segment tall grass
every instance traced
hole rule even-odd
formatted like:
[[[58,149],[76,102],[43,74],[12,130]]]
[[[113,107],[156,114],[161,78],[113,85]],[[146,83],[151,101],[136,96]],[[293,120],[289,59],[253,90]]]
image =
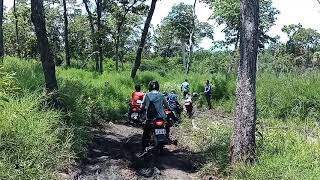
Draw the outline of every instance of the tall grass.
[[[64,106],[63,111],[59,112],[45,108],[42,98],[44,83],[43,73],[40,64],[35,61],[23,61],[15,58],[7,57],[4,66],[1,70],[0,91],[0,121],[0,152],[2,156],[0,163],[0,179],[16,179],[33,178],[52,179],[57,168],[68,161],[73,154],[84,156],[86,152],[86,145],[91,138],[87,128],[94,122],[98,120],[121,120],[126,112],[130,97],[136,83],[142,84],[145,92],[149,80],[159,80],[161,91],[180,90],[180,84],[187,78],[190,83],[192,92],[202,93],[205,81],[210,80],[213,86],[213,94],[214,104],[221,107],[228,112],[233,112],[235,108],[235,91],[236,85],[235,78],[227,79],[224,74],[219,73],[191,72],[188,76],[170,65],[156,72],[146,71],[139,72],[138,78],[131,80],[129,70],[121,72],[107,71],[102,75],[89,71],[72,68],[66,69],[61,67],[57,69],[57,74],[59,86],[59,97]],[[310,178],[316,177],[319,168],[317,164],[319,157],[318,128],[316,123],[319,119],[320,111],[320,72],[314,72],[301,75],[291,74],[284,74],[279,76],[269,73],[259,74],[257,80],[257,103],[259,120],[270,128],[263,130],[264,138],[258,145],[258,163],[254,166],[241,166],[232,174],[235,179],[264,179],[264,177],[290,179],[288,178],[300,177],[298,171],[304,172]],[[207,129],[203,132],[192,132],[189,139],[185,142],[206,155],[206,164],[202,164],[203,171],[208,173],[210,169],[216,167],[215,174],[221,174],[228,175],[228,148],[232,127],[213,123],[207,118],[201,125],[201,129]],[[311,136],[307,132],[312,132],[312,142],[307,139]],[[190,124],[186,123],[182,127],[190,128]],[[284,126],[288,129],[283,130],[278,128]],[[303,125],[304,129],[295,130]],[[203,99],[200,99],[199,104],[203,104]],[[285,172],[285,167],[291,168]],[[159,58],[159,62],[164,60]],[[155,69],[156,64],[152,64]]]
[[[14,75],[3,71],[2,67],[0,72],[1,76],[0,85],[1,86],[0,101],[0,179],[55,179],[57,178],[55,173],[59,168],[68,163],[72,156],[70,139],[72,139],[72,134],[61,121],[61,113],[53,110],[47,109],[43,103],[45,98],[39,93],[30,93],[19,88]]]
[[[311,118],[315,120],[320,117],[320,72],[311,72],[300,75],[294,74],[285,74],[278,76],[271,74],[264,73],[258,76],[257,93],[258,114],[260,117],[267,118],[274,117],[272,118],[285,119],[297,118],[302,119]]]
[[[268,128],[262,129],[264,136],[263,140],[260,139],[257,151],[258,153],[258,159],[256,164],[252,166],[244,165],[238,166],[235,170],[233,176],[236,179],[311,179],[318,179],[320,175],[320,164],[319,166],[320,158],[320,132],[319,125],[316,123],[311,121],[307,123],[301,123],[301,120],[296,121],[280,122],[277,120],[269,120],[265,121]]]
[[[303,120],[307,118],[311,118],[315,120],[319,120],[320,114],[320,72],[310,72],[301,75],[295,74],[283,74],[279,76],[271,73],[263,73],[258,75],[257,80],[257,102],[258,116],[261,118],[273,118],[285,120],[296,118]],[[226,92],[227,99],[223,98],[219,104],[228,112],[234,112],[235,108],[235,99],[236,101],[235,92],[235,80],[218,83],[222,87],[226,86]]]

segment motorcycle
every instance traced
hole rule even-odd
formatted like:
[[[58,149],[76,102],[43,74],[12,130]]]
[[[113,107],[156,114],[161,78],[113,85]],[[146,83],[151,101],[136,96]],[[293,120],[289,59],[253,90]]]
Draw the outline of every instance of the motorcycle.
[[[148,141],[148,147],[146,147],[146,152],[151,149],[154,150],[156,150],[156,152],[160,153],[162,152],[165,145],[168,144],[167,126],[167,122],[163,119],[154,119],[154,120],[149,122],[149,124],[145,124],[149,129],[149,135],[148,135],[150,139],[149,140],[145,139],[144,140],[144,141]]]
[[[179,116],[176,112],[169,109],[165,109],[165,113],[167,117],[168,121],[175,123],[178,123],[180,120]]]
[[[129,114],[128,118],[129,122],[128,120],[129,123],[133,123],[137,125],[141,125],[143,121],[144,117],[142,112],[141,111],[140,107],[136,106],[132,106],[129,111],[130,111]]]

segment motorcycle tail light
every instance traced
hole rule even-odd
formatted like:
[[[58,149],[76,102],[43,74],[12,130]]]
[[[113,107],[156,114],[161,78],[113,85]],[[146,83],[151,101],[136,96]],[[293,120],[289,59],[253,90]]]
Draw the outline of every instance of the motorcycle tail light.
[[[154,121],[154,125],[157,127],[163,127],[165,123],[166,122],[162,119],[158,119]]]
[[[137,112],[139,110],[137,108],[133,108],[132,111],[133,112]]]

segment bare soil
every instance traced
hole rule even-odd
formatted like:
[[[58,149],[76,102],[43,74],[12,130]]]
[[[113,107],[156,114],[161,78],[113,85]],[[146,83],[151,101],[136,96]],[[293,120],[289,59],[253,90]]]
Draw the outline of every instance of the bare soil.
[[[94,137],[89,147],[88,157],[76,166],[70,169],[65,173],[59,173],[61,178],[65,180],[122,180],[149,179],[170,180],[174,179],[179,180],[207,179],[209,178],[201,178],[197,176],[198,166],[201,162],[202,158],[200,154],[193,153],[181,148],[175,144],[166,145],[164,153],[157,157],[147,156],[140,157],[142,150],[141,146],[142,128],[128,125],[121,123],[101,122],[90,130]],[[208,115],[212,117],[212,113],[198,111],[194,119],[201,118]],[[174,137],[175,127],[171,127],[171,131],[172,137]],[[228,118],[222,115],[218,119]],[[208,179],[216,179],[218,178],[211,177]]]

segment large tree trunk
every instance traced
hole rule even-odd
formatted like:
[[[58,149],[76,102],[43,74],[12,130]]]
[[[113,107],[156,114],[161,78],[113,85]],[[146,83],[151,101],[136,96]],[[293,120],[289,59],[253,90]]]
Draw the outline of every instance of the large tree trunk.
[[[50,94],[57,90],[58,88],[56,77],[55,66],[54,61],[54,57],[50,47],[49,46],[46,29],[45,19],[43,7],[43,1],[41,0],[31,0],[31,18],[34,25],[37,38],[38,46],[40,52],[41,58],[42,66],[44,73],[45,81],[47,90]]]
[[[3,33],[3,13],[4,9],[3,4],[3,0],[0,0],[0,63],[4,62],[3,61],[4,53],[4,48]]]
[[[231,163],[235,164],[240,162],[251,163],[255,161],[256,155],[255,131],[256,129],[256,66],[258,46],[258,27],[259,11],[258,0],[240,0],[241,20],[240,50],[240,60],[238,69],[237,90],[237,99],[235,123],[234,122],[235,127],[232,141],[231,142]]]
[[[13,11],[14,16],[15,20],[15,28],[16,44],[17,55],[20,59],[21,57],[20,45],[19,38],[19,33],[18,22],[18,18],[16,6],[16,0],[14,0]]]
[[[97,10],[97,29],[98,33],[97,34],[98,38],[97,43],[98,43],[99,59],[99,71],[102,75],[103,71],[103,57],[102,46],[101,29],[101,21],[102,5],[102,0],[96,0]]]
[[[64,16],[64,32],[65,48],[65,53],[66,65],[69,66],[70,66],[70,50],[68,36],[69,32],[68,34],[68,20],[67,11],[66,0],[63,0]]]
[[[97,46],[95,35],[94,23],[91,11],[90,10],[88,4],[88,0],[83,0],[84,5],[85,3],[85,8],[87,12],[90,25],[91,35],[93,50],[92,54],[94,54],[96,65],[96,71],[98,72],[100,68],[98,67],[100,67],[99,62],[99,56],[97,50],[98,49]]]
[[[152,20],[152,16],[153,16],[157,0],[152,0],[150,10],[149,10],[147,18],[144,26],[144,30],[143,30],[140,43],[138,48],[137,53],[135,60],[134,65],[132,69],[131,76],[131,78],[135,78],[138,68],[140,67],[141,61],[142,52],[144,47],[145,43],[149,28],[151,20]]]

